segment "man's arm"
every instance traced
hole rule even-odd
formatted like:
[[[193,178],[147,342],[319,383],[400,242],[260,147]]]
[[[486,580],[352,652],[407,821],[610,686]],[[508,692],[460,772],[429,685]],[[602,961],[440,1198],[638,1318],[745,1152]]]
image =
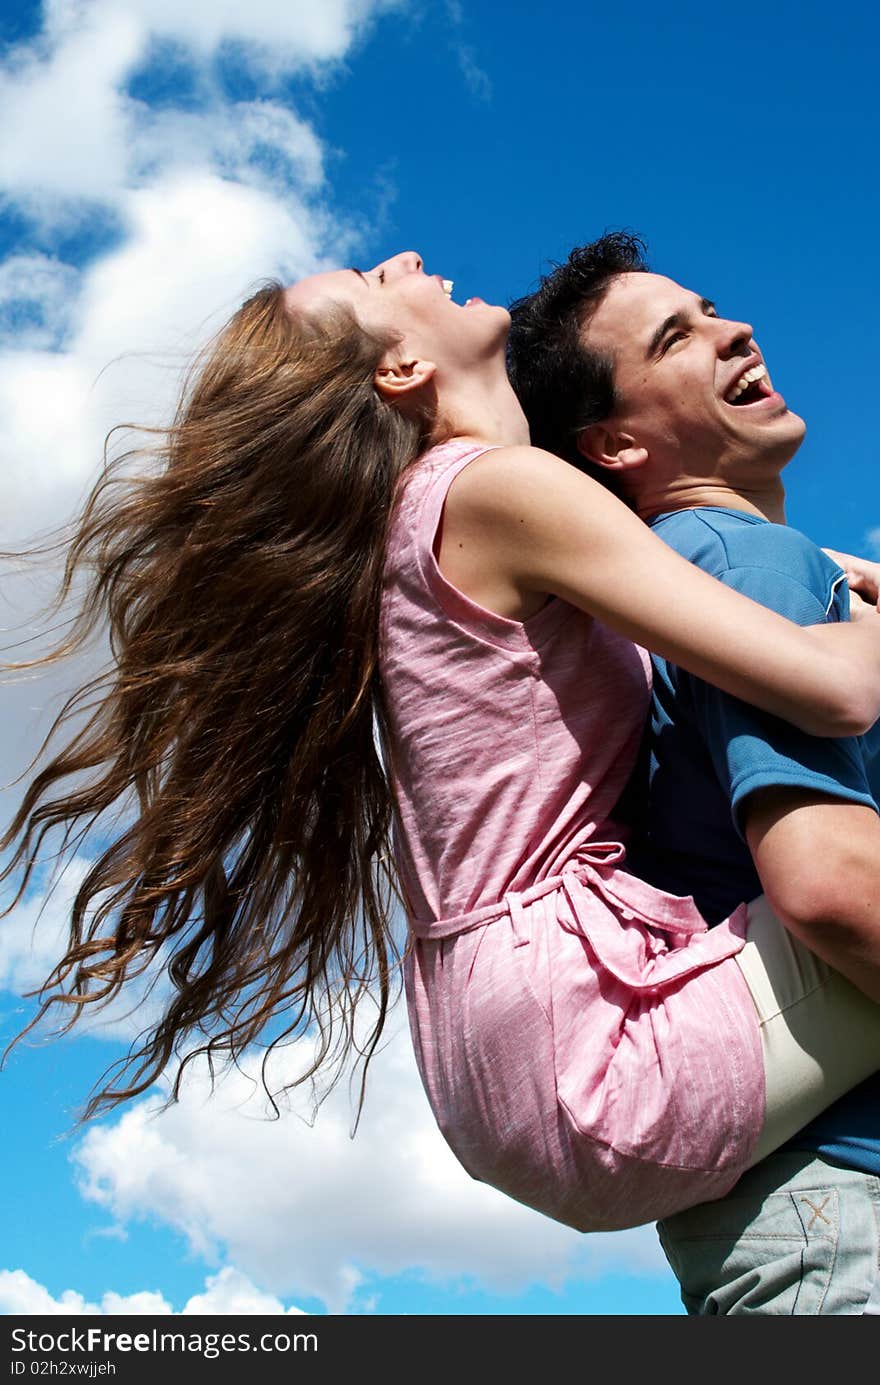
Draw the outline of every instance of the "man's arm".
[[[813,738],[697,680],[688,679],[697,722],[713,760],[720,787],[731,803],[734,824],[749,849],[763,889],[774,909],[789,931],[874,1000],[880,1003],[880,825],[866,742],[851,737],[834,741]],[[766,525],[725,531],[725,557],[736,555],[736,564],[724,572],[722,580],[800,622],[846,618],[847,596],[826,556],[796,531]]]
[[[801,942],[880,1004],[880,816],[871,808],[797,788],[777,787],[758,790],[747,798],[741,810],[746,838],[765,892],[778,917]]]

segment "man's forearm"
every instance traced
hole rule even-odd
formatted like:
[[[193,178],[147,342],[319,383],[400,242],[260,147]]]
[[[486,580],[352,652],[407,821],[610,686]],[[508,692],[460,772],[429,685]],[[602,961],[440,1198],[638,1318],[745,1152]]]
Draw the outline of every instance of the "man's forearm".
[[[747,802],[746,836],[767,897],[781,921],[802,943],[880,1004],[880,819],[872,808],[794,789],[780,788],[757,792]]]

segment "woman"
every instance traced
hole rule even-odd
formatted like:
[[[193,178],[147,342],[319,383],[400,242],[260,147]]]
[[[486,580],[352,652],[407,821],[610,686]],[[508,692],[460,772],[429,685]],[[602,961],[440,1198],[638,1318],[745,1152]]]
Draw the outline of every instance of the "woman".
[[[394,805],[396,870],[414,937],[405,972],[416,1053],[429,1097],[450,1143],[471,1174],[582,1230],[634,1225],[725,1192],[750,1162],[790,1134],[765,1107],[762,1035],[738,961],[748,922],[744,908],[709,933],[689,901],[662,895],[626,874],[615,806],[632,767],[648,704],[649,664],[637,642],[819,735],[862,731],[880,713],[880,620],[868,610],[851,627],[800,629],[713,581],[675,555],[615,499],[567,464],[533,449],[503,365],[508,313],[474,298],[462,307],[411,251],[366,272],[347,269],[259,292],[237,313],[201,366],[150,475],[113,471],[95,488],[70,547],[64,591],[82,568],[94,571],[72,644],[81,642],[106,612],[117,666],[72,702],[91,713],[64,749],[34,778],[6,838],[25,881],[44,832],[94,821],[136,793],[135,810],[92,868],[74,903],[69,949],[45,984],[45,1000],[82,1008],[108,999],[163,952],[175,992],[160,1023],[85,1114],[142,1092],[180,1051],[238,1054],[284,1012],[285,1035],[318,1026],[313,1075],[356,1048],[369,1061],[387,1013],[393,959],[387,843]],[[878,1009],[850,988],[838,1011],[857,1015],[850,1086],[878,1066]],[[374,981],[378,1017],[363,1047],[354,1035],[354,1009]],[[490,512],[507,535],[488,562],[481,539]],[[807,1115],[839,1093],[810,1090]],[[374,737],[374,711],[384,739],[390,782]]]

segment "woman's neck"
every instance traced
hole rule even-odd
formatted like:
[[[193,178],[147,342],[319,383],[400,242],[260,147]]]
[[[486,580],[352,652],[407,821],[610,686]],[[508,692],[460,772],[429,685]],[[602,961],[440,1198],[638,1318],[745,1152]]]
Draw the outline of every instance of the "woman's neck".
[[[520,445],[529,443],[529,429],[524,413],[505,373],[500,376],[465,378],[441,391],[439,399],[438,429],[447,437],[470,437],[497,445]]]

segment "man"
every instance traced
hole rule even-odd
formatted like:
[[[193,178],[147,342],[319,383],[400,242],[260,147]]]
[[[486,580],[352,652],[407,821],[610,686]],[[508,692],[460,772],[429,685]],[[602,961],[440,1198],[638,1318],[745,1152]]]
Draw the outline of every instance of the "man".
[[[782,470],[800,446],[806,427],[774,389],[750,325],[721,319],[710,301],[647,269],[639,240],[615,233],[576,251],[511,311],[510,374],[530,424],[532,441],[606,480],[672,547],[731,586],[803,624],[849,618],[849,595],[842,570],[820,548],[785,525]],[[630,848],[630,868],[672,893],[692,894],[710,925],[763,892],[789,930],[815,953],[857,981],[860,942],[880,923],[880,725],[860,739],[820,740],[756,710],[656,658],[646,816]],[[866,1081],[747,1174],[726,1198],[668,1219],[657,1228],[689,1312],[790,1314],[879,1312],[880,1283],[880,1074]]]

